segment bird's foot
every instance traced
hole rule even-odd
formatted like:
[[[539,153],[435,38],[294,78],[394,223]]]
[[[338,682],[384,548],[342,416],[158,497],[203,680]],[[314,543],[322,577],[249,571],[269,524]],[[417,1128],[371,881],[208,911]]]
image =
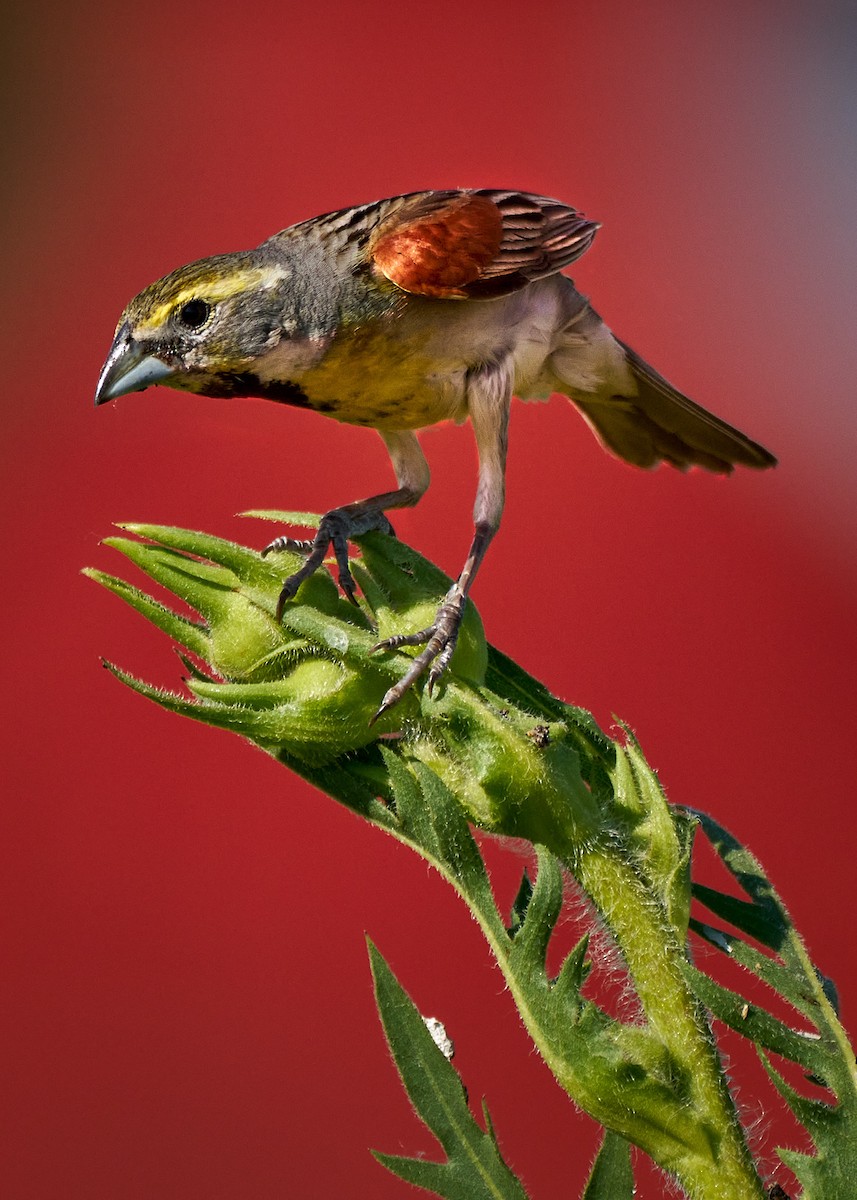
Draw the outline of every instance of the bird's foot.
[[[277,620],[281,619],[285,604],[295,596],[301,584],[321,566],[331,548],[336,561],[339,587],[350,602],[357,606],[356,585],[349,566],[348,541],[372,530],[393,534],[392,525],[382,511],[357,504],[343,508],[331,510],[322,517],[315,537],[311,539],[296,539],[285,536],[276,538],[262,550],[262,555],[280,551],[291,551],[307,555],[303,566],[284,581],[276,609]]]
[[[383,640],[373,647],[373,651],[396,649],[404,645],[425,645],[425,649],[414,659],[411,666],[402,678],[387,691],[379,708],[372,718],[372,724],[384,713],[394,706],[421,675],[428,671],[426,687],[430,696],[436,683],[448,665],[454,653],[467,601],[466,595],[457,583],[451,588],[437,612],[434,623],[429,627],[412,634],[393,636]]]

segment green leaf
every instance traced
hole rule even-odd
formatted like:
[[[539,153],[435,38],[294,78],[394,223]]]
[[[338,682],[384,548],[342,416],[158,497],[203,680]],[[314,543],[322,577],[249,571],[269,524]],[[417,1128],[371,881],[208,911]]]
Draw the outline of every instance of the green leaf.
[[[590,937],[588,933],[583,935],[566,957],[553,984],[552,991],[555,1003],[576,1013],[583,1002],[579,993],[591,970],[591,963],[587,958]]]
[[[388,770],[402,833],[447,875],[472,906],[478,907],[484,920],[491,923],[496,930],[502,929],[482,856],[470,830],[465,812],[458,800],[438,776],[421,762],[408,762],[388,747],[381,747],[381,753]]]
[[[447,1156],[446,1161],[434,1162],[374,1152],[377,1160],[401,1178],[449,1200],[526,1200],[526,1193],[503,1159],[489,1120],[486,1130],[481,1129],[468,1108],[465,1092],[458,1074],[435,1043],[417,1009],[398,983],[385,961],[370,941],[369,951],[379,1012],[387,1039],[402,1081],[417,1113],[437,1138]]]
[[[855,1134],[854,1105],[850,1100],[835,1106],[802,1096],[788,1085],[763,1052],[759,1052],[763,1065],[775,1086],[811,1137],[816,1149],[816,1155],[809,1155],[779,1146],[778,1153],[783,1161],[794,1173],[805,1189],[801,1195],[807,1200],[851,1200],[854,1194],[854,1181],[857,1176],[857,1138]]]
[[[544,975],[547,949],[562,907],[563,891],[563,880],[561,867],[557,859],[543,847],[538,847],[536,883],[532,889],[522,926],[515,939],[509,956],[516,969],[534,971]]]
[[[812,977],[808,979],[802,970],[796,971],[779,960],[742,941],[738,936],[699,921],[693,918],[690,927],[703,939],[761,980],[799,1012],[813,1022],[817,1014],[818,1004],[818,987]]]
[[[775,951],[782,946],[786,928],[782,913],[768,903],[749,902],[718,891],[698,883],[693,883],[693,896],[718,916],[736,927],[743,933]]]
[[[792,926],[787,914],[758,861],[736,838],[709,816],[691,809],[685,809],[697,819],[706,836],[726,868],[750,899],[751,904],[698,885],[694,885],[694,894],[716,914],[750,936],[775,950],[779,950],[787,930]]]
[[[695,967],[687,965],[686,973],[694,992],[715,1017],[756,1044],[798,1064],[806,1071],[817,1074],[824,1068],[825,1055],[816,1035],[802,1034],[774,1016],[757,1003],[748,1001],[745,997],[717,982]]]
[[[755,1042],[768,1075],[814,1143],[815,1156],[781,1148],[777,1152],[803,1184],[806,1200],[850,1200],[857,1171],[857,1072],[851,1046],[838,1018],[830,983],[814,966],[783,904],[757,860],[738,840],[705,814],[696,814],[700,825],[726,868],[750,898],[749,902],[707,888],[695,887],[695,895],[719,916],[756,941],[777,950],[776,960],[733,935],[694,920],[694,928],[709,942],[771,987],[779,996],[811,1022],[815,1029],[798,1031],[691,968],[688,973],[701,1000],[726,1023]],[[835,1104],[797,1093],[773,1067],[762,1046],[798,1064],[835,1097]]]
[[[630,1157],[630,1145],[625,1139],[608,1131],[605,1134],[581,1200],[632,1200],[634,1193],[634,1177]]]

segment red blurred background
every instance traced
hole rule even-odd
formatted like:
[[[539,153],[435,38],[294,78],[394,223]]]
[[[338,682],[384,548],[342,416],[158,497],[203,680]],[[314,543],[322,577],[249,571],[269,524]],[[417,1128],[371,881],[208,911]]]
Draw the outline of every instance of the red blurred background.
[[[177,523],[263,544],[270,530],[232,515],[251,506],[323,509],[389,486],[387,458],[375,435],[256,401],[221,403],[156,389],[95,412],[91,395],[121,307],[142,286],[191,257],[253,245],[282,226],[330,209],[427,186],[515,186],[561,197],[605,225],[574,277],[609,323],[670,379],[780,455],[778,471],[730,478],[633,471],[604,454],[566,402],[515,407],[506,518],[475,589],[490,638],[558,692],[609,724],[616,713],[634,728],[673,799],[709,810],[755,850],[786,898],[819,966],[837,980],[852,1025],[857,978],[850,934],[853,827],[848,745],[855,721],[855,428],[857,234],[853,10],[818,2],[715,5],[438,0],[431,5],[304,3],[98,5],[76,8],[35,3],[11,13],[5,71],[9,218],[3,252],[7,379],[3,404],[4,622],[4,1073],[0,1191],[13,1199],[395,1197],[408,1193],[366,1151],[432,1151],[401,1090],[375,1018],[363,937],[368,930],[422,1009],[446,1021],[471,1096],[487,1095],[505,1153],[536,1199],[579,1194],[597,1137],[537,1060],[469,915],[425,865],[238,740],[158,711],[100,670],[100,654],[166,686],[177,684],[181,667],[161,636],[78,573],[85,564],[125,569],[100,542],[116,519]],[[468,429],[442,428],[424,436],[435,484],[417,511],[397,518],[398,533],[454,573],[468,544],[476,459]],[[740,1096],[765,1163],[790,1128],[773,1094],[753,1071]],[[520,863],[495,853],[500,887],[511,892]],[[665,1186],[649,1172],[638,1194],[656,1198]]]

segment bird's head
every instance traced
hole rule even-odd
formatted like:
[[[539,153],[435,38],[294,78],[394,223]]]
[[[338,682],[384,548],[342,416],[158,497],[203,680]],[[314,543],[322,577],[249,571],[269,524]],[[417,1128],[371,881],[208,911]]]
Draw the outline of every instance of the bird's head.
[[[266,261],[256,250],[201,259],[175,271],[147,287],[128,304],[119,321],[112,346],[101,373],[94,401],[99,405],[124,394],[157,384],[213,396],[262,394],[254,385],[254,365],[297,332],[289,315],[289,270],[285,263]]]

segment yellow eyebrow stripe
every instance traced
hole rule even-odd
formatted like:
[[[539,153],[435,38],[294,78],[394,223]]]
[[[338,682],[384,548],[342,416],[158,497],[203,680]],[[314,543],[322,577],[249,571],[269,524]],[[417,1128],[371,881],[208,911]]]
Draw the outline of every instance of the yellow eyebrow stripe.
[[[270,267],[253,267],[233,271],[226,274],[214,272],[209,276],[198,277],[194,282],[178,290],[167,300],[162,301],[152,308],[145,323],[137,327],[138,336],[157,335],[177,308],[194,299],[203,299],[213,305],[250,290],[274,287],[289,275],[281,265]]]

